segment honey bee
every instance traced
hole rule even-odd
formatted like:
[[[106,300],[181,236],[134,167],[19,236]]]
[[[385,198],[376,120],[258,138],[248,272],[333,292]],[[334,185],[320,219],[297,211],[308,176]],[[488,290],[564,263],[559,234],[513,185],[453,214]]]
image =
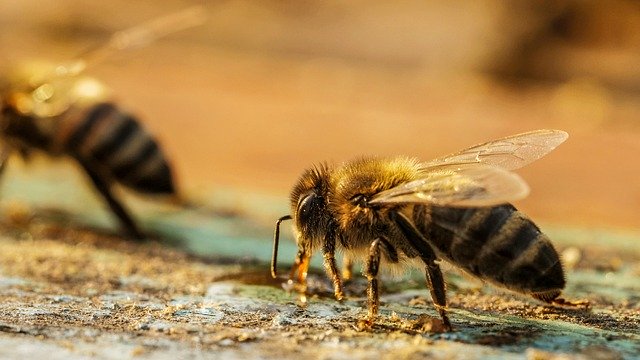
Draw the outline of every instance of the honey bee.
[[[567,139],[567,133],[559,130],[539,130],[507,137],[471,147],[447,156],[426,162],[404,157],[386,159],[374,158],[361,158],[336,167],[322,164],[305,171],[294,186],[290,196],[291,214],[279,218],[275,226],[271,274],[275,279],[280,222],[293,219],[295,237],[298,249],[290,275],[290,280],[302,294],[306,289],[306,276],[311,256],[318,249],[323,252],[325,270],[333,282],[335,297],[340,301],[344,296],[342,282],[335,259],[336,250],[344,252],[347,259],[346,275],[350,274],[351,259],[364,261],[364,274],[368,280],[368,313],[364,323],[371,326],[377,316],[379,305],[378,274],[381,265],[401,265],[415,260],[423,266],[433,302],[442,319],[443,327],[448,330],[452,329],[446,310],[447,306],[445,284],[438,260],[445,260],[473,276],[519,293],[527,294],[546,303],[577,306],[584,303],[572,303],[559,297],[565,285],[565,277],[559,255],[546,235],[526,216],[509,203],[527,196],[529,188],[521,177],[511,171],[541,158]]]
[[[82,74],[87,68],[101,62],[117,52],[143,46],[167,34],[202,23],[204,15],[203,8],[192,7],[113,34],[108,42],[78,59],[59,64],[44,62],[24,63],[0,77],[0,138],[4,141],[0,169],[4,169],[7,157],[14,149],[27,161],[32,151],[39,151],[54,157],[67,156],[77,160],[129,234],[136,238],[143,238],[143,234],[127,211],[111,192],[111,185],[115,182],[143,194],[176,195],[176,190],[170,164],[155,138],[142,126],[138,119],[123,109],[114,102],[108,89],[100,81]]]

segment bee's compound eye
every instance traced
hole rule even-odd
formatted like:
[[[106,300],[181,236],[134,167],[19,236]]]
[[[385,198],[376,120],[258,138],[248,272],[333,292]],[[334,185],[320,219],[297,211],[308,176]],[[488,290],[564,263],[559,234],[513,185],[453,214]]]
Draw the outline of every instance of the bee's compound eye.
[[[314,193],[311,193],[304,196],[299,200],[297,210],[297,218],[300,223],[306,223],[314,217],[321,208],[322,201],[322,197],[321,197]]]

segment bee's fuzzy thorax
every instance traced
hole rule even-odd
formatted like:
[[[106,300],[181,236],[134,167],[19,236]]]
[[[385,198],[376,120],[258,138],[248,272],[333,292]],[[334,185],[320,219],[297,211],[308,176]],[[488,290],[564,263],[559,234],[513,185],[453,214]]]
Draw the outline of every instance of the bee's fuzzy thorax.
[[[338,192],[378,192],[384,190],[415,178],[419,167],[419,162],[415,159],[406,157],[386,158],[364,157],[347,163],[337,169],[333,174],[332,179]]]
[[[360,206],[355,201],[365,201],[369,200],[378,193],[384,190],[390,189],[402,183],[416,179],[419,164],[417,160],[411,158],[399,157],[394,159],[376,158],[363,158],[347,163],[335,171],[332,177],[332,201],[330,207],[340,221],[340,226],[344,229],[351,226],[361,226],[365,227],[373,225],[375,218],[380,212],[365,206]]]

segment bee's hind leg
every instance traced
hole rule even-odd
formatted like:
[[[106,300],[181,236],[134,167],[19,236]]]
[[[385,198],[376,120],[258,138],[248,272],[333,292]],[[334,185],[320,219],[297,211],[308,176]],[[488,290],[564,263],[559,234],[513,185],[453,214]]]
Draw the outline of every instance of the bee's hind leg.
[[[444,331],[451,331],[452,327],[446,311],[447,304],[446,297],[446,287],[440,267],[435,261],[437,258],[435,252],[427,240],[419,232],[407,218],[401,213],[392,213],[392,218],[398,226],[404,236],[418,253],[421,259],[425,264],[426,281],[429,288],[432,300],[442,319]]]
[[[113,212],[119,219],[129,235],[138,240],[142,240],[146,237],[138,228],[133,219],[112,193],[108,184],[86,161],[80,160],[79,161],[81,165],[89,176],[96,187],[105,199]]]
[[[446,312],[446,289],[442,273],[440,267],[432,260],[425,265],[427,281],[433,301],[443,321],[444,328],[448,331],[452,330],[451,324]]]

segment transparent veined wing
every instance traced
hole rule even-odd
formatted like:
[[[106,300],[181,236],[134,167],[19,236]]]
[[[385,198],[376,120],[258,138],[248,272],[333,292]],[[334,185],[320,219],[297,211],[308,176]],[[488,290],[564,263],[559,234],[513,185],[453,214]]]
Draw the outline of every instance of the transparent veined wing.
[[[106,89],[97,81],[89,79],[78,79],[79,75],[89,67],[99,64],[120,52],[127,50],[131,50],[145,46],[161,38],[178,31],[202,24],[206,19],[207,14],[204,8],[196,5],[146,22],[136,26],[114,33],[107,42],[75,59],[57,64],[41,63],[31,63],[23,64],[24,68],[16,71],[17,84],[9,86],[29,89],[26,93],[30,102],[23,114],[34,114],[39,117],[52,117],[58,115],[69,108],[71,103],[75,102],[79,92],[92,94],[96,93],[103,94]]]
[[[466,207],[478,207],[499,205],[521,199],[527,196],[529,192],[529,188],[522,178],[513,172],[497,167],[474,163],[463,165],[443,165],[423,171],[423,177],[413,181],[407,182],[379,193],[369,200],[369,204],[420,203],[443,206]]]
[[[100,46],[87,52],[80,57],[68,62],[60,64],[56,67],[53,76],[76,76],[87,68],[94,65],[102,62],[119,52],[143,47],[161,38],[179,31],[200,25],[207,19],[207,15],[206,10],[201,6],[195,5],[190,7],[146,22],[127,29],[115,32],[109,39],[109,40]]]
[[[476,163],[480,163],[499,167],[509,170],[517,169],[541,158],[550,152],[567,139],[569,135],[565,132],[560,130],[536,130],[499,139],[467,148],[456,153],[450,155],[426,162],[421,165],[423,169],[448,165],[460,165]]]

